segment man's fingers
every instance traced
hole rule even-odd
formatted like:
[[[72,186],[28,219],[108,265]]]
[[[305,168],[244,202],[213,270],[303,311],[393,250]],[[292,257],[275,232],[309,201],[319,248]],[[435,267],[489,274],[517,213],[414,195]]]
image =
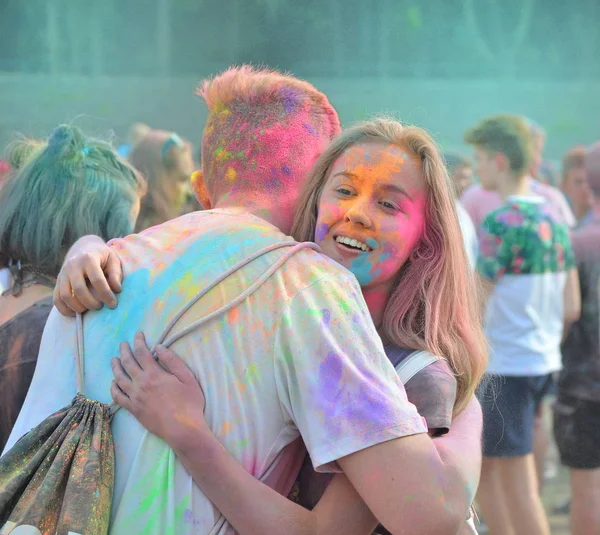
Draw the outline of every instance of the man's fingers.
[[[68,280],[63,284],[61,284],[58,290],[59,292],[60,299],[65,307],[71,311],[71,315],[76,312],[81,313],[87,312],[88,308],[82,304],[72,291],[71,286]]]
[[[94,263],[92,263],[85,268],[85,275],[89,281],[92,288],[96,294],[97,298],[104,304],[110,308],[115,308],[117,303],[115,296],[110,287],[105,274],[99,265]]]
[[[121,361],[117,358],[113,358],[111,361],[111,365],[115,380],[120,389],[127,395],[129,396],[132,391],[133,383],[131,377],[127,373],[124,368]]]
[[[147,345],[144,334],[140,332],[137,332],[134,338],[133,348],[135,357],[140,366],[145,370],[151,370],[156,367],[160,368],[154,357]]]
[[[117,254],[112,251],[111,250],[106,263],[104,271],[108,279],[108,283],[113,292],[119,293],[122,289],[122,284],[123,272],[121,262]]]
[[[193,373],[181,358],[175,353],[164,346],[158,345],[156,348],[157,355],[161,363],[166,367],[169,372],[177,377],[182,383],[192,379],[197,382]]]
[[[130,347],[127,342],[122,342],[119,347],[120,355],[120,364],[131,378],[136,379],[143,373],[143,370],[132,352]]]
[[[54,289],[53,296],[53,303],[61,315],[66,316],[75,316],[75,311],[71,310],[64,302],[61,296],[61,289],[57,280],[57,284]]]
[[[62,268],[66,270],[72,291],[69,296],[62,296],[68,306],[71,306],[71,302],[76,298],[85,308],[87,310],[97,310],[102,307],[102,303],[93,296],[88,287],[85,277],[85,273],[83,269],[77,266],[68,266],[66,265]]]
[[[122,391],[114,379],[111,384],[110,391],[112,399],[120,406],[124,408],[133,414],[132,409],[131,401],[129,397]]]

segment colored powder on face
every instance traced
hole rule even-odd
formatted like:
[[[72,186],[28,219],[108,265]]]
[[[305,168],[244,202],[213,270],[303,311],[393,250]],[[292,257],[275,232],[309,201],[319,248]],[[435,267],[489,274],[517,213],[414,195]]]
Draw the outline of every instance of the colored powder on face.
[[[318,224],[315,233],[315,241],[317,244],[321,243],[324,239],[326,235],[329,230],[329,226],[327,225],[328,224],[323,222]]]
[[[369,258],[369,255],[365,254],[361,254],[351,262],[349,269],[355,276],[361,286],[365,286],[372,282],[374,278],[378,276],[381,272],[380,268],[375,269],[373,264]]]
[[[373,238],[367,238],[365,243],[371,248],[374,249],[378,246],[378,242]]]

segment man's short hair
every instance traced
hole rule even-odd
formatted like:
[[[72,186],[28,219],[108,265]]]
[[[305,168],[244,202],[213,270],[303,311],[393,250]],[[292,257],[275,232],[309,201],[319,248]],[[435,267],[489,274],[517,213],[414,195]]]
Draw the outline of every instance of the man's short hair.
[[[269,69],[256,69],[248,65],[229,69],[216,77],[202,82],[196,92],[207,104],[209,113],[202,141],[202,164],[209,195],[214,199],[231,191],[259,191],[265,195],[279,195],[286,186],[300,185],[316,159],[331,139],[341,131],[338,115],[324,94],[305,81]]]
[[[464,138],[465,142],[492,153],[502,153],[507,157],[511,170],[516,174],[523,174],[529,169],[532,158],[532,140],[530,124],[520,115],[502,114],[486,118],[466,132]]]

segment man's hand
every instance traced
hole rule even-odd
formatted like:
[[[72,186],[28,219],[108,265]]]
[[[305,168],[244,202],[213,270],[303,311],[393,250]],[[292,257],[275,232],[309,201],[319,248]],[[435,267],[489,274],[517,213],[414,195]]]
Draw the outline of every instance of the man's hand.
[[[65,316],[74,316],[76,312],[81,313],[91,309],[98,310],[105,304],[111,309],[117,306],[115,294],[121,291],[122,269],[120,260],[117,254],[98,236],[86,236],[81,238],[72,246],[67,255],[58,277],[54,292],[54,304],[60,313]]]
[[[161,438],[174,448],[185,442],[187,438],[206,428],[204,416],[205,399],[200,385],[192,372],[177,354],[159,345],[156,350],[161,365],[156,360],[147,347],[143,333],[137,333],[134,340],[133,353],[128,343],[120,343],[120,358],[113,359],[111,363],[115,379],[111,386],[111,394],[115,402],[130,412],[147,430]]]

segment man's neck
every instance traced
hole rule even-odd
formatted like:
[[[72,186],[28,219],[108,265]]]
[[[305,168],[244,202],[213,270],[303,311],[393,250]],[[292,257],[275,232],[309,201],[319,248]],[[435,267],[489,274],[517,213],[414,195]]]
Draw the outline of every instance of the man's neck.
[[[293,213],[291,209],[287,210],[283,209],[282,206],[274,206],[275,203],[271,202],[266,198],[262,198],[259,202],[253,199],[248,199],[244,202],[231,196],[226,199],[219,201],[212,207],[216,209],[231,209],[241,213],[246,213],[260,218],[275,226],[285,234],[289,234],[292,226],[292,219],[289,215]]]
[[[516,178],[514,175],[506,175],[502,179],[498,181],[499,183],[497,191],[504,200],[508,197],[513,196],[527,196],[531,195],[531,191],[527,174]]]

